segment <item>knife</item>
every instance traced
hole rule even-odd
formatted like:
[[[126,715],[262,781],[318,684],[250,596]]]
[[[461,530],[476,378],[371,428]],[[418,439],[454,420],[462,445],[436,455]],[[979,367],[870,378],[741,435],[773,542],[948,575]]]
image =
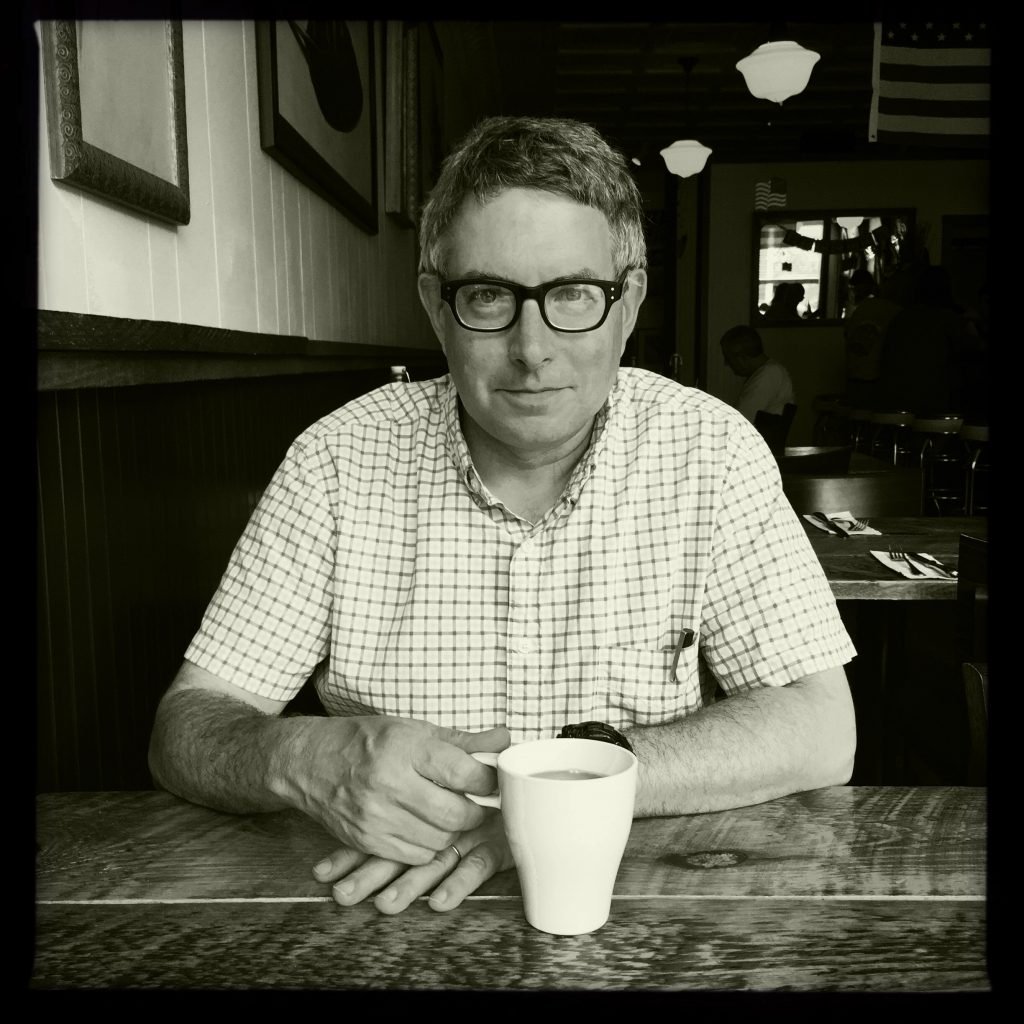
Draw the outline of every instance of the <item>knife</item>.
[[[850,536],[850,532],[840,526],[829,518],[824,512],[814,512],[810,514],[833,533],[845,538]]]
[[[918,553],[909,552],[905,552],[905,556],[908,561],[915,562],[922,566],[932,569],[943,574],[945,579],[956,579],[955,575],[943,565],[936,560],[922,555]]]

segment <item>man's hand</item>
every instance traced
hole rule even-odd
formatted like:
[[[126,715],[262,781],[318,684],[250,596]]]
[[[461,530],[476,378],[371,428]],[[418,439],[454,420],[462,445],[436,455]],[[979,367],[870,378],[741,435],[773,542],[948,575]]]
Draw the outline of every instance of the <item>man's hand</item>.
[[[421,896],[429,893],[428,906],[440,912],[452,910],[496,872],[512,867],[514,862],[505,837],[500,811],[486,808],[483,824],[454,838],[454,843],[462,857],[458,857],[450,845],[439,852],[431,862],[411,867],[403,863],[364,854],[349,847],[341,847],[315,866],[312,872],[319,882],[335,882],[332,892],[334,899],[342,906],[354,905],[375,893],[374,903],[379,912],[396,915]]]
[[[464,833],[471,833],[485,822],[485,810],[465,797],[464,793],[483,795],[494,791],[495,771],[468,755],[474,751],[501,751],[509,745],[510,736],[504,727],[473,734],[440,727],[425,722],[380,716],[306,719],[290,750],[277,784],[279,794],[341,839],[353,856],[367,855],[403,865],[424,865],[435,882],[440,877],[435,857]]]

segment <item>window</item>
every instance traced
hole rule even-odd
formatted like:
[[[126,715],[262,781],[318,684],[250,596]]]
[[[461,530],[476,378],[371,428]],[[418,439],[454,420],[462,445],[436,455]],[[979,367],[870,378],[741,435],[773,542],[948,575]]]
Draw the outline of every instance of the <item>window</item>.
[[[913,210],[848,210],[841,208],[833,211],[760,211],[754,214],[755,279],[752,286],[753,304],[750,322],[756,326],[810,324],[841,321],[847,297],[849,278],[859,268],[868,271],[883,291],[887,279],[910,261]]]

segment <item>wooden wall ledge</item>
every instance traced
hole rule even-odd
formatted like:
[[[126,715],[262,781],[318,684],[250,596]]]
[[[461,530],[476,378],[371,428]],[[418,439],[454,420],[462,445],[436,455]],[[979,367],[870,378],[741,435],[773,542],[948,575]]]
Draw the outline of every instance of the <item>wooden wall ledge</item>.
[[[194,380],[380,369],[384,383],[389,365],[404,364],[415,379],[445,373],[445,361],[440,349],[313,341],[303,336],[263,334],[189,324],[132,319],[57,311],[41,310],[37,312],[37,388],[41,390],[182,382]]]

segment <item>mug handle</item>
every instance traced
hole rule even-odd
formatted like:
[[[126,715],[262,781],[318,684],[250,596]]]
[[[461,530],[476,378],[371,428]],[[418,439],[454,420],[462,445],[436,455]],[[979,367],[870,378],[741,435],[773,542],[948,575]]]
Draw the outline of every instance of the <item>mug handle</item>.
[[[483,796],[467,793],[463,793],[467,798],[479,805],[500,808],[500,794],[493,794]],[[497,766],[498,754],[494,752],[474,752],[470,755],[485,765],[496,768]]]

